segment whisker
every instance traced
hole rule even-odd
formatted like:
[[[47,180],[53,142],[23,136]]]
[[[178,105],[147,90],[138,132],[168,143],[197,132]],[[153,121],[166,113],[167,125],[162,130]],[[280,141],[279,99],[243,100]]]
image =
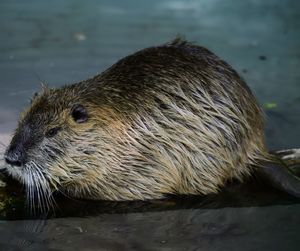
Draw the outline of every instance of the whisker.
[[[38,193],[39,201],[39,207],[42,211],[44,208],[46,203],[46,208],[47,206],[47,202],[45,198],[44,190],[42,184],[41,185],[42,177],[41,178],[39,170],[36,166],[35,170],[36,172],[34,174],[37,181],[36,180],[36,185]]]
[[[45,189],[43,184],[41,182],[39,185],[39,191],[41,198],[42,203],[41,203],[40,207],[43,212],[44,210],[46,211],[44,212],[49,211],[50,203],[47,197],[47,193]],[[38,173],[37,171],[37,175],[40,177],[39,171]],[[42,181],[41,179],[40,181]]]
[[[55,206],[57,206],[55,201],[52,195],[51,190],[49,186],[49,184],[41,170],[41,168],[36,167],[36,174],[39,178],[39,183],[41,190],[40,188],[41,193],[41,197],[42,197],[45,203],[47,209],[49,210],[51,208],[54,212],[55,210]]]
[[[24,178],[23,178],[26,190],[26,206],[29,210],[31,214],[30,200],[31,196],[31,191],[30,187],[31,187],[29,183],[30,181],[29,177],[28,179],[28,174],[26,173],[24,173]],[[25,168],[24,170],[26,172],[27,172]]]
[[[34,181],[35,186],[34,189],[35,192],[34,197],[34,202],[38,201],[37,202],[37,206],[39,210],[41,210],[42,213],[44,213],[44,206],[45,202],[44,201],[43,194],[40,181],[40,178],[38,174],[36,165],[32,164],[32,170],[35,170],[32,173],[32,178]]]
[[[45,183],[46,185],[45,187],[47,192],[49,203],[50,206],[53,211],[54,212],[55,212],[55,208],[57,208],[57,204],[53,196],[53,193],[52,193],[48,183],[44,177],[44,181],[47,183]]]
[[[29,193],[28,196],[29,209],[31,214],[35,214],[35,210],[33,206],[34,196],[33,183],[32,176],[30,168],[29,170],[26,171],[30,173],[28,174],[27,172],[28,180],[28,186],[27,188]]]
[[[33,175],[32,168],[30,168],[30,177],[29,175],[30,181],[30,204],[31,210],[34,216],[35,214],[36,216],[36,210],[35,203],[36,193],[34,177]]]
[[[38,206],[40,208],[42,207],[41,194],[40,195],[41,191],[40,193],[41,188],[40,190],[40,185],[36,176],[37,176],[36,172],[34,172],[32,173],[33,177],[34,181],[35,179],[36,189],[35,189],[36,191]]]
[[[41,166],[40,166],[33,162],[30,162],[25,165],[23,175],[20,175],[20,179],[25,186],[27,199],[26,201],[26,205],[30,214],[35,215],[37,213],[41,213],[47,215],[51,208],[55,212],[57,205],[50,188],[49,182],[43,172]]]

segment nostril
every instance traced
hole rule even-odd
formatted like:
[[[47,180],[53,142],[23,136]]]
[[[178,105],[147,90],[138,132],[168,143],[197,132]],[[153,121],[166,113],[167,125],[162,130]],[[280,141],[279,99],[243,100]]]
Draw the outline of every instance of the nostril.
[[[20,160],[7,156],[5,158],[6,163],[11,165],[20,167],[22,164],[22,162]]]
[[[8,149],[7,150],[4,155],[6,163],[7,163],[10,165],[19,167],[25,164],[26,160],[26,154],[25,149],[23,144],[19,143],[12,142]]]

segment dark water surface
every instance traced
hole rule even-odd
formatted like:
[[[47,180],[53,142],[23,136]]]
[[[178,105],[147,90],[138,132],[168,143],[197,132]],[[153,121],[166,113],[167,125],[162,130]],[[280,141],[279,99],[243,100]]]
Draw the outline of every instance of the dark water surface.
[[[300,32],[300,1],[252,0],[247,1],[231,0],[211,0],[99,1],[67,1],[1,0],[0,8],[0,142],[7,144],[15,127],[19,112],[26,106],[32,93],[40,89],[40,81],[46,81],[51,87],[82,80],[100,72],[120,58],[138,49],[168,41],[178,34],[185,35],[187,39],[207,47],[227,61],[244,77],[261,104],[265,107],[267,120],[266,130],[267,140],[270,149],[300,147]],[[115,203],[68,201],[58,197],[59,210],[54,214],[45,215],[43,219],[32,219],[24,209],[24,202],[21,194],[0,188],[0,193],[7,194],[12,197],[0,197],[0,250],[299,250],[300,244],[300,201],[273,190],[264,185],[251,181],[243,185],[233,184],[220,195],[203,198],[185,198],[143,203]],[[5,148],[0,143],[0,153]]]

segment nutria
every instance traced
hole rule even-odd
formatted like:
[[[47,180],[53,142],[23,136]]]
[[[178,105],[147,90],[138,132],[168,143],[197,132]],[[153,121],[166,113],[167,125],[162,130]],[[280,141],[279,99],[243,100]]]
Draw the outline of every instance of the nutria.
[[[101,74],[84,81],[56,89],[45,88],[33,98],[31,105],[21,116],[16,132],[5,154],[5,159],[8,164],[6,172],[27,186],[30,196],[42,197],[47,201],[52,191],[60,191],[70,196],[87,199],[106,200],[135,200],[160,199],[169,194],[194,194],[204,195],[218,192],[227,182],[236,179],[241,181],[255,170],[261,170],[280,187],[297,196],[300,190],[298,180],[290,176],[291,182],[282,182],[281,178],[288,173],[274,161],[265,146],[263,113],[255,98],[246,84],[230,66],[207,49],[182,40],[177,39],[164,45],[144,49],[122,59]]]

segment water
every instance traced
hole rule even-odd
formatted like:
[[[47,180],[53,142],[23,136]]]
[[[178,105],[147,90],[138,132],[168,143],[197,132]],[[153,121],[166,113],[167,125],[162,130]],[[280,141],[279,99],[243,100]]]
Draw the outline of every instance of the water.
[[[245,208],[225,208],[213,210],[202,209],[169,211],[145,213],[119,214],[104,214],[97,216],[82,218],[64,218],[45,221],[20,221],[4,222],[0,227],[2,235],[1,239],[6,240],[1,242],[3,250],[23,247],[24,250],[151,250],[297,250],[297,239],[299,239],[299,217],[293,214],[294,210],[300,208],[289,206],[270,206],[272,207],[258,208],[253,207]]]
[[[255,0],[249,1],[196,0],[114,1],[32,1],[3,0],[0,4],[0,28],[1,32],[0,49],[0,141],[7,144],[15,126],[19,112],[28,104],[31,94],[40,89],[41,80],[55,86],[82,80],[100,72],[120,58],[138,49],[168,41],[178,34],[183,34],[187,39],[207,47],[227,61],[244,77],[261,104],[266,107],[267,122],[266,129],[267,141],[270,149],[299,147],[300,131],[300,88],[299,31],[300,21],[299,17],[300,3],[296,1]],[[263,185],[251,182],[244,185],[234,184],[220,195],[206,198],[193,198],[171,199],[161,202],[133,203],[96,203],[59,199],[60,210],[54,214],[46,215],[40,219],[34,219],[25,212],[22,196],[14,191],[6,192],[14,199],[5,202],[6,207],[0,212],[0,250],[206,250],[299,250],[300,202]]]

